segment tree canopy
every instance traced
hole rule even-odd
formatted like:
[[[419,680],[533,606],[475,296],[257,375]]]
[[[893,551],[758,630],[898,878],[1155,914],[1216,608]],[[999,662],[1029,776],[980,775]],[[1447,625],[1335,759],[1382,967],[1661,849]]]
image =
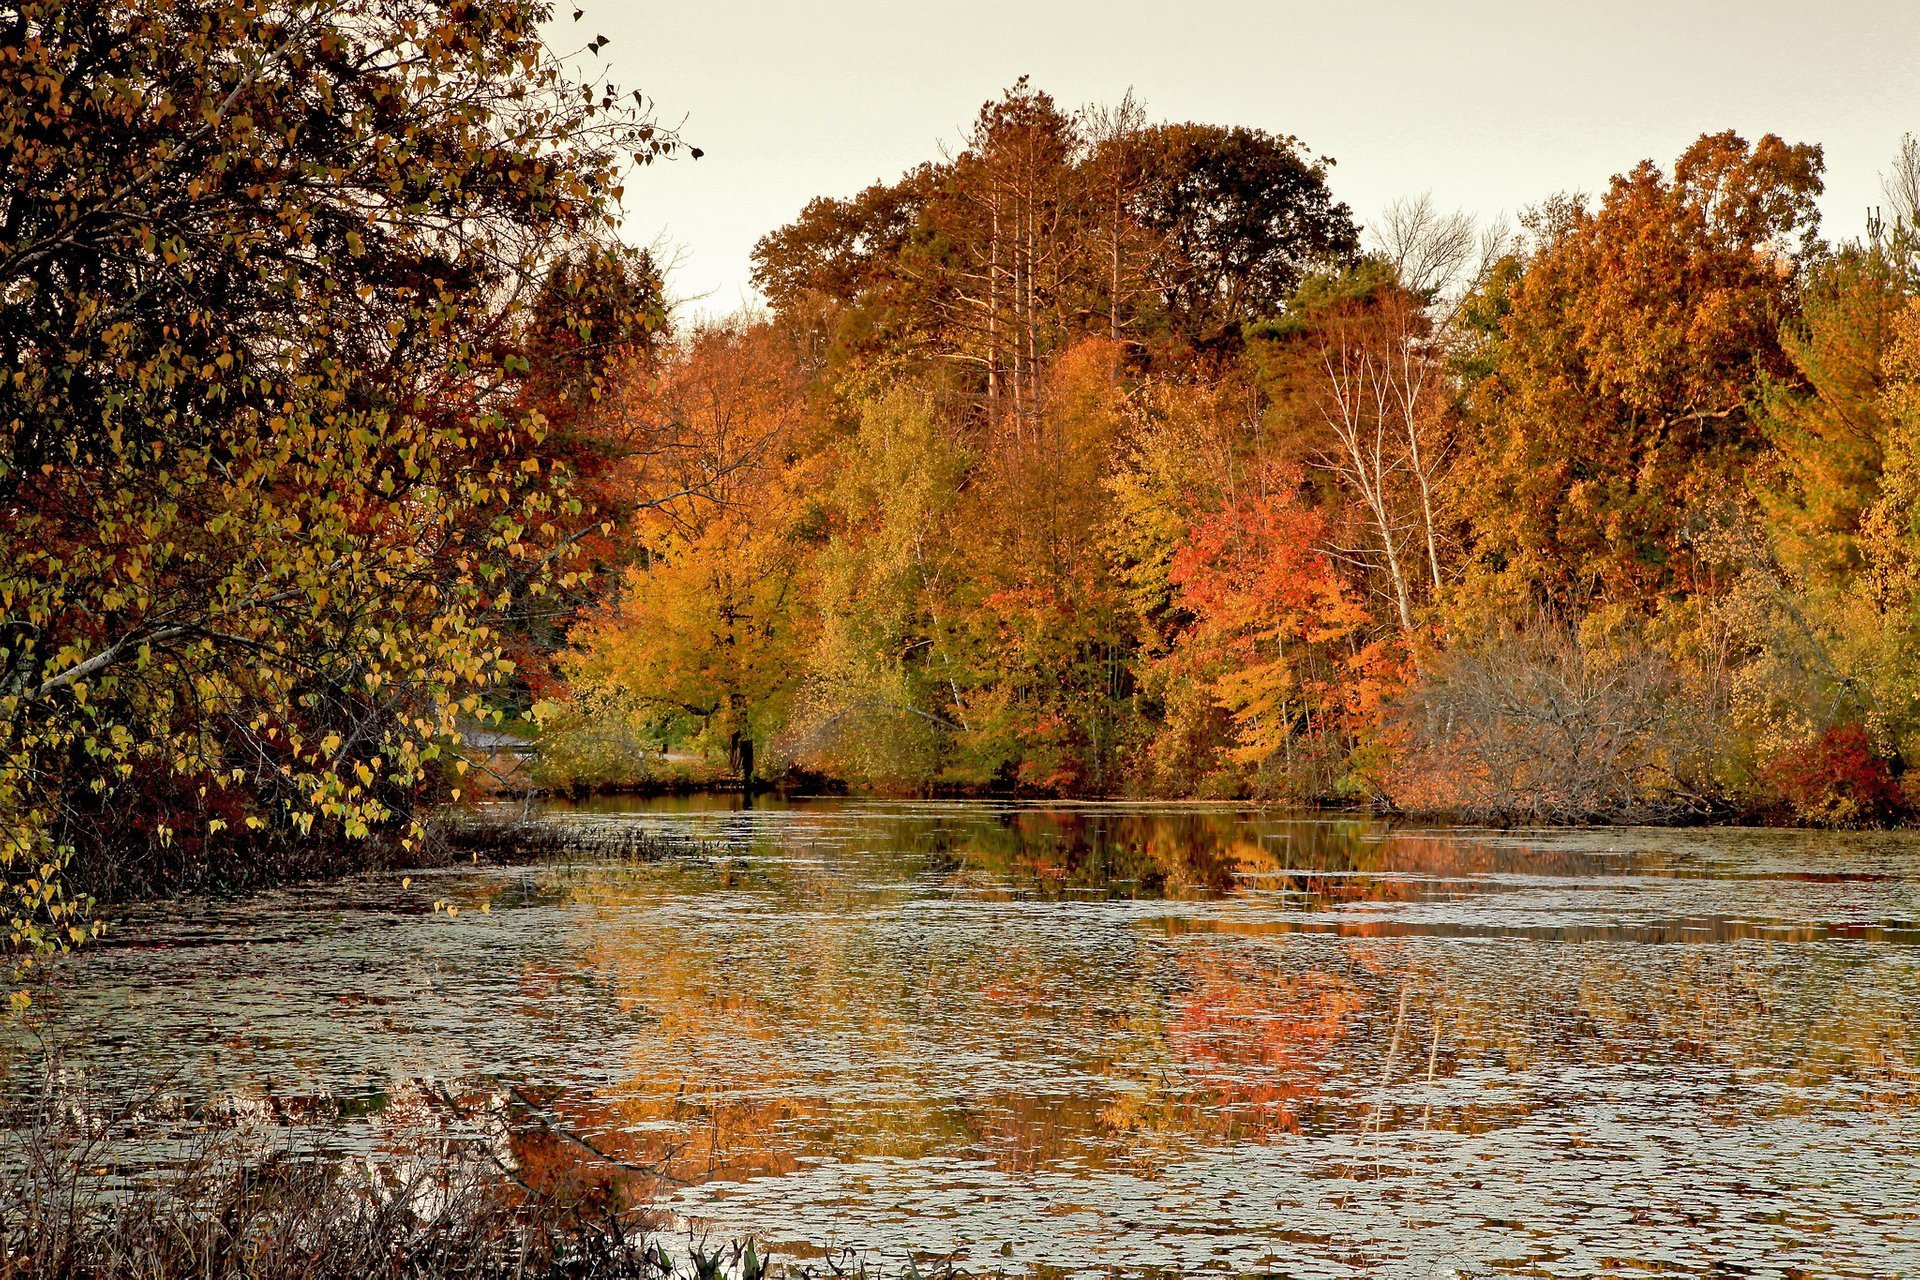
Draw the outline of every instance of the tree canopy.
[[[73,941],[89,927],[61,890],[59,868],[74,856],[109,865],[129,823],[187,864],[315,836],[405,835],[413,802],[441,768],[459,716],[479,711],[478,692],[505,675],[504,620],[565,568],[554,556],[582,509],[546,448],[566,359],[533,305],[544,287],[579,301],[561,261],[568,253],[599,291],[623,172],[678,145],[633,102],[574,82],[539,36],[543,7],[511,0],[258,4],[245,0],[45,0],[0,12],[0,151],[7,167],[0,195],[0,354],[0,798],[0,844],[16,946]],[[657,277],[640,268],[601,311],[570,305],[562,328],[594,340],[629,341],[661,323]]]

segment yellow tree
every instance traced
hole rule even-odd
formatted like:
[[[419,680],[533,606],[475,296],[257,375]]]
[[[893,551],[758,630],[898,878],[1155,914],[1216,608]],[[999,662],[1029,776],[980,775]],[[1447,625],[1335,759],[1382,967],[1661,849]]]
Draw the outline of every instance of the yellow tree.
[[[639,508],[626,532],[639,549],[616,597],[575,628],[572,675],[581,689],[614,692],[652,722],[663,737],[685,739],[725,754],[730,768],[751,786],[756,774],[756,751],[782,729],[807,643],[806,602],[801,592],[811,549],[825,535],[824,512],[816,499],[821,459],[807,449],[806,381],[799,355],[781,332],[764,323],[743,320],[698,330],[636,377],[622,411],[640,419],[644,463],[638,485]]]

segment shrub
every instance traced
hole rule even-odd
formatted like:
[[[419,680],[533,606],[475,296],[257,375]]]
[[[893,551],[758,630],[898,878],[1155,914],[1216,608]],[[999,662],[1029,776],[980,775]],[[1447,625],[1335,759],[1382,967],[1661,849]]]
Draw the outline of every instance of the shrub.
[[[1388,781],[1391,797],[1402,808],[1444,810],[1496,819],[1557,822],[1675,818],[1720,808],[1714,789],[1703,785],[1711,752],[1710,722],[1677,666],[1662,649],[1634,636],[1590,643],[1572,629],[1543,621],[1445,650],[1425,663],[1397,715],[1403,755]]]
[[[1855,723],[1834,726],[1805,741],[1778,752],[1763,768],[1763,780],[1789,807],[1795,820],[1805,825],[1844,828],[1876,827],[1894,824],[1909,812],[1908,800],[1888,761],[1877,753],[1865,727]]]

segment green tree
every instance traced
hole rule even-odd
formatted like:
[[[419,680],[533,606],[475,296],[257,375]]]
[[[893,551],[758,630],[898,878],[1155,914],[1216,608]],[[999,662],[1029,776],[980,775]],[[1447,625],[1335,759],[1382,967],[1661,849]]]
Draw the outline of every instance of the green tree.
[[[966,564],[954,524],[971,460],[925,387],[897,386],[860,401],[858,425],[843,449],[831,497],[832,537],[818,558],[818,634],[807,660],[807,676],[790,734],[791,748],[801,760],[834,776],[895,789],[920,789],[956,767],[955,736],[969,728],[959,681],[973,682],[956,647],[955,597],[965,584]]]
[[[1766,387],[1761,424],[1773,449],[1773,473],[1759,493],[1779,555],[1799,572],[1834,584],[1864,569],[1860,521],[1879,493],[1888,430],[1885,368],[1895,329],[1909,299],[1913,255],[1900,238],[1894,242],[1852,243],[1810,265],[1799,291],[1799,313],[1788,324],[1781,338],[1794,375]]]
[[[1249,323],[1281,314],[1301,281],[1312,271],[1351,261],[1359,248],[1359,231],[1346,204],[1334,200],[1325,183],[1332,160],[1311,157],[1296,138],[1245,128],[1188,124],[1163,125],[1143,130],[1130,140],[1142,175],[1133,203],[1135,220],[1161,247],[1146,270],[1171,329],[1191,342],[1236,337]]]

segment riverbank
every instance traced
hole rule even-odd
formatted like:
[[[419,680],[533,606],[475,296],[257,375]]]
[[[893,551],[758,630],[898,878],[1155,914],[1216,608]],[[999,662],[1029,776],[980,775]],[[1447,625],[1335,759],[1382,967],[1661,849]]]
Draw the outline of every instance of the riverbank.
[[[1009,802],[1024,805],[1171,804],[1210,803],[1446,829],[1497,830],[1711,826],[1820,829],[1902,829],[1912,827],[1914,814],[1904,809],[1840,810],[1827,821],[1809,821],[1785,805],[1739,806],[1724,798],[1688,797],[1662,804],[1634,803],[1597,810],[1541,805],[1525,809],[1399,808],[1384,797],[1355,801],[1133,795],[1066,795],[1034,790],[955,786],[922,788],[906,794],[854,791],[838,780],[798,771],[751,787],[715,769],[696,775],[684,772],[590,785],[497,787],[479,804],[445,805],[428,821],[424,838],[405,840],[388,831],[356,841],[314,839],[296,844],[262,842],[258,857],[221,857],[218,848],[181,839],[76,864],[67,873],[76,889],[103,905],[198,895],[229,895],[372,872],[426,870],[461,861],[508,861],[584,851],[638,858],[676,850],[647,849],[634,833],[600,833],[592,850],[563,850],[555,841],[587,839],[587,834],[523,820],[533,806],[547,803],[587,804],[703,797],[749,806],[760,800],[784,803],[851,798],[885,801]]]
[[[1661,803],[1640,801],[1601,808],[1562,806],[1549,803],[1511,808],[1399,805],[1383,795],[1361,800],[1244,795],[1208,796],[1124,792],[1104,793],[1063,793],[1041,789],[954,785],[895,790],[853,788],[843,781],[806,772],[746,785],[741,779],[717,774],[704,779],[654,778],[572,785],[536,786],[496,793],[505,801],[574,803],[680,797],[771,797],[786,801],[853,797],[884,801],[1000,801],[1036,805],[1213,803],[1338,816],[1358,816],[1424,826],[1504,829],[1650,826],[1661,827],[1739,826],[1817,829],[1894,829],[1914,825],[1915,815],[1902,810],[1871,813],[1871,821],[1807,822],[1785,804],[1741,805],[1726,797],[1683,796]]]

